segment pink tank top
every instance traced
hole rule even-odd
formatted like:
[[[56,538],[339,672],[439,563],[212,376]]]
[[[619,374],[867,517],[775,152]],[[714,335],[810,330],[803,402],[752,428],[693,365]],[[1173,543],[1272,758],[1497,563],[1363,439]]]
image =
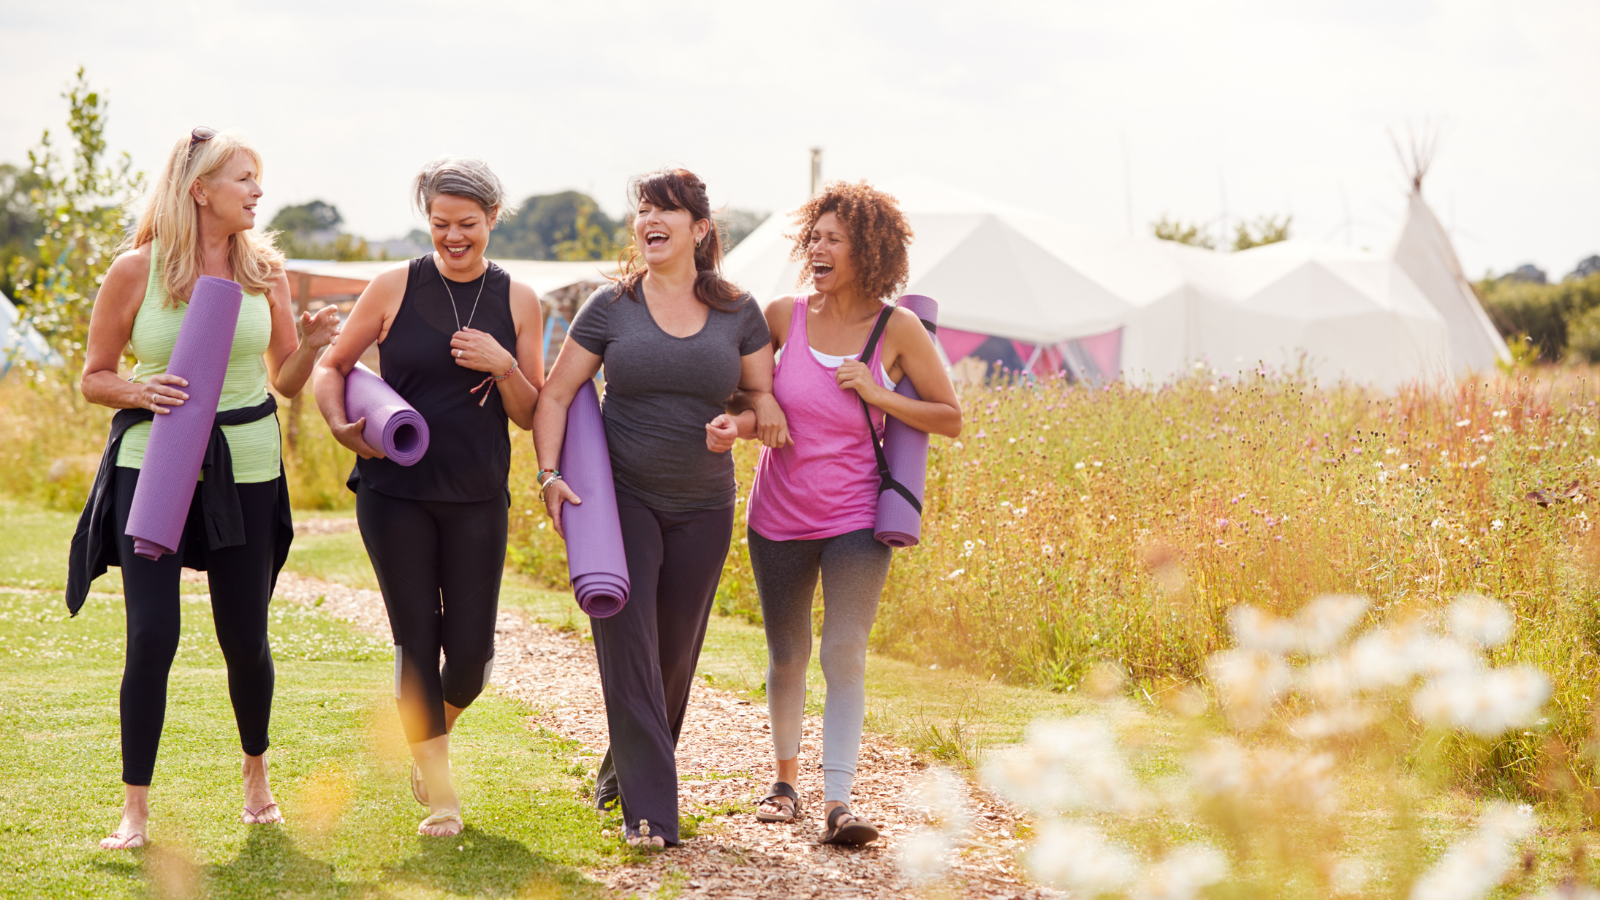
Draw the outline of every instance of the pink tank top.
[[[875,525],[879,483],[876,460],[857,392],[838,387],[835,369],[824,367],[811,353],[807,330],[808,296],[795,298],[788,339],[774,371],[774,395],[785,414],[793,444],[777,450],[762,448],[752,485],[747,520],[750,527],[764,538],[779,541],[829,538]],[[882,338],[867,365],[876,383],[884,384],[881,361]],[[869,406],[875,428],[882,434],[884,413]]]

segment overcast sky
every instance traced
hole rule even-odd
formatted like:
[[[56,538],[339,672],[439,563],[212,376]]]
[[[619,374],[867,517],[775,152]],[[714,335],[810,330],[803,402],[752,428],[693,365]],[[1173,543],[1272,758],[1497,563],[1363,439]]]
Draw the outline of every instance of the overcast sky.
[[[1081,2],[812,0],[796,3],[703,0],[450,3],[226,0],[138,2],[0,0],[0,161],[22,161],[44,127],[61,130],[67,108],[59,95],[79,63],[110,100],[108,143],[148,170],[196,123],[244,130],[265,152],[267,210],[320,197],[339,206],[352,232],[377,238],[401,235],[420,224],[407,205],[407,182],[424,159],[446,152],[482,156],[498,171],[514,197],[577,187],[619,214],[627,175],[676,162],[702,175],[718,204],[784,212],[805,197],[811,145],[824,147],[825,178],[873,179],[916,173],[1011,204],[1120,234],[1140,230],[1163,213],[1192,220],[1293,213],[1296,236],[1384,248],[1396,232],[1406,186],[1386,132],[1427,121],[1444,123],[1440,154],[1424,190],[1473,275],[1533,261],[1557,278],[1600,247],[1600,4],[1590,0],[1410,0]]]

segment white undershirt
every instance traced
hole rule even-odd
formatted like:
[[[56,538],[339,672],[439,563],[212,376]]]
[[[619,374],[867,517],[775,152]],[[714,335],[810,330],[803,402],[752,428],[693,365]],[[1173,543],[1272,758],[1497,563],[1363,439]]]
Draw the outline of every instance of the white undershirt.
[[[822,366],[829,369],[837,369],[845,360],[856,358],[852,356],[837,356],[824,353],[808,346],[813,357]],[[885,387],[892,392],[895,388],[897,383],[889,377],[887,370],[880,363],[880,369]],[[785,348],[780,348],[775,356],[775,360],[781,356]]]

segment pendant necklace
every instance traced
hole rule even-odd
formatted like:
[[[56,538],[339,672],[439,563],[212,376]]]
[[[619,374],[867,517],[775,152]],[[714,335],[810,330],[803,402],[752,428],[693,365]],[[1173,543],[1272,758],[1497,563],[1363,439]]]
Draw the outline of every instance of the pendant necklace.
[[[459,313],[453,297],[453,292],[448,285],[450,281],[441,270],[439,274],[442,282],[446,288],[447,294],[450,300],[458,332],[464,330],[459,317]],[[485,270],[481,277],[480,286],[465,327],[470,327],[484,286],[487,280],[488,261],[484,260]]]

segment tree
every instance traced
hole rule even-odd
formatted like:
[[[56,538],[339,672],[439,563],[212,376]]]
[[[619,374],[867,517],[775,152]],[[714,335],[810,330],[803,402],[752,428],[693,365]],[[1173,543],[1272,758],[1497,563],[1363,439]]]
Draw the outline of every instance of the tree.
[[[610,219],[592,198],[578,191],[567,191],[555,194],[530,196],[516,213],[497,227],[491,245],[494,254],[503,258],[588,260],[614,257],[619,249],[621,225]]]
[[[283,207],[275,216],[269,226],[271,230],[306,236],[319,232],[335,231],[343,222],[342,216],[334,205],[316,199],[307,203]]]
[[[1241,251],[1255,247],[1289,240],[1293,215],[1284,215],[1281,220],[1275,215],[1260,216],[1253,225],[1242,222],[1237,224],[1233,246],[1234,251]]]
[[[307,203],[284,207],[274,217],[268,228],[276,232],[275,243],[289,258],[347,261],[356,261],[386,258],[386,255],[375,256],[366,240],[337,230],[344,220],[335,206],[319,199],[315,199]]]
[[[68,127],[73,143],[66,157],[52,142],[50,130],[44,132],[38,147],[29,151],[30,171],[39,180],[28,192],[34,216],[44,226],[33,254],[13,258],[7,270],[25,317],[67,361],[66,374],[81,369],[93,299],[131,223],[126,206],[143,191],[144,175],[133,170],[131,157],[125,152],[112,164],[106,161],[105,123],[108,103],[90,87],[81,66],[74,82],[62,95],[70,104]]]
[[[714,217],[723,230],[727,239],[723,251],[731,250],[765,221],[769,217],[770,213],[738,209],[728,209],[716,214]]]
[[[1266,215],[1260,217],[1253,223],[1239,222],[1236,227],[1231,249],[1237,252],[1259,246],[1289,240],[1293,216]],[[1157,238],[1209,249],[1217,249],[1217,244],[1204,225],[1187,223],[1180,220],[1169,220],[1164,214],[1161,219],[1151,224],[1153,233]]]
[[[30,257],[35,252],[35,241],[43,234],[44,228],[32,203],[31,192],[42,185],[39,177],[29,170],[8,163],[0,165],[0,290],[10,295],[14,287],[5,275],[15,257]]]
[[[1156,222],[1152,223],[1153,235],[1159,239],[1215,250],[1215,242],[1202,225],[1185,223],[1180,220],[1170,220],[1164,215]]]

